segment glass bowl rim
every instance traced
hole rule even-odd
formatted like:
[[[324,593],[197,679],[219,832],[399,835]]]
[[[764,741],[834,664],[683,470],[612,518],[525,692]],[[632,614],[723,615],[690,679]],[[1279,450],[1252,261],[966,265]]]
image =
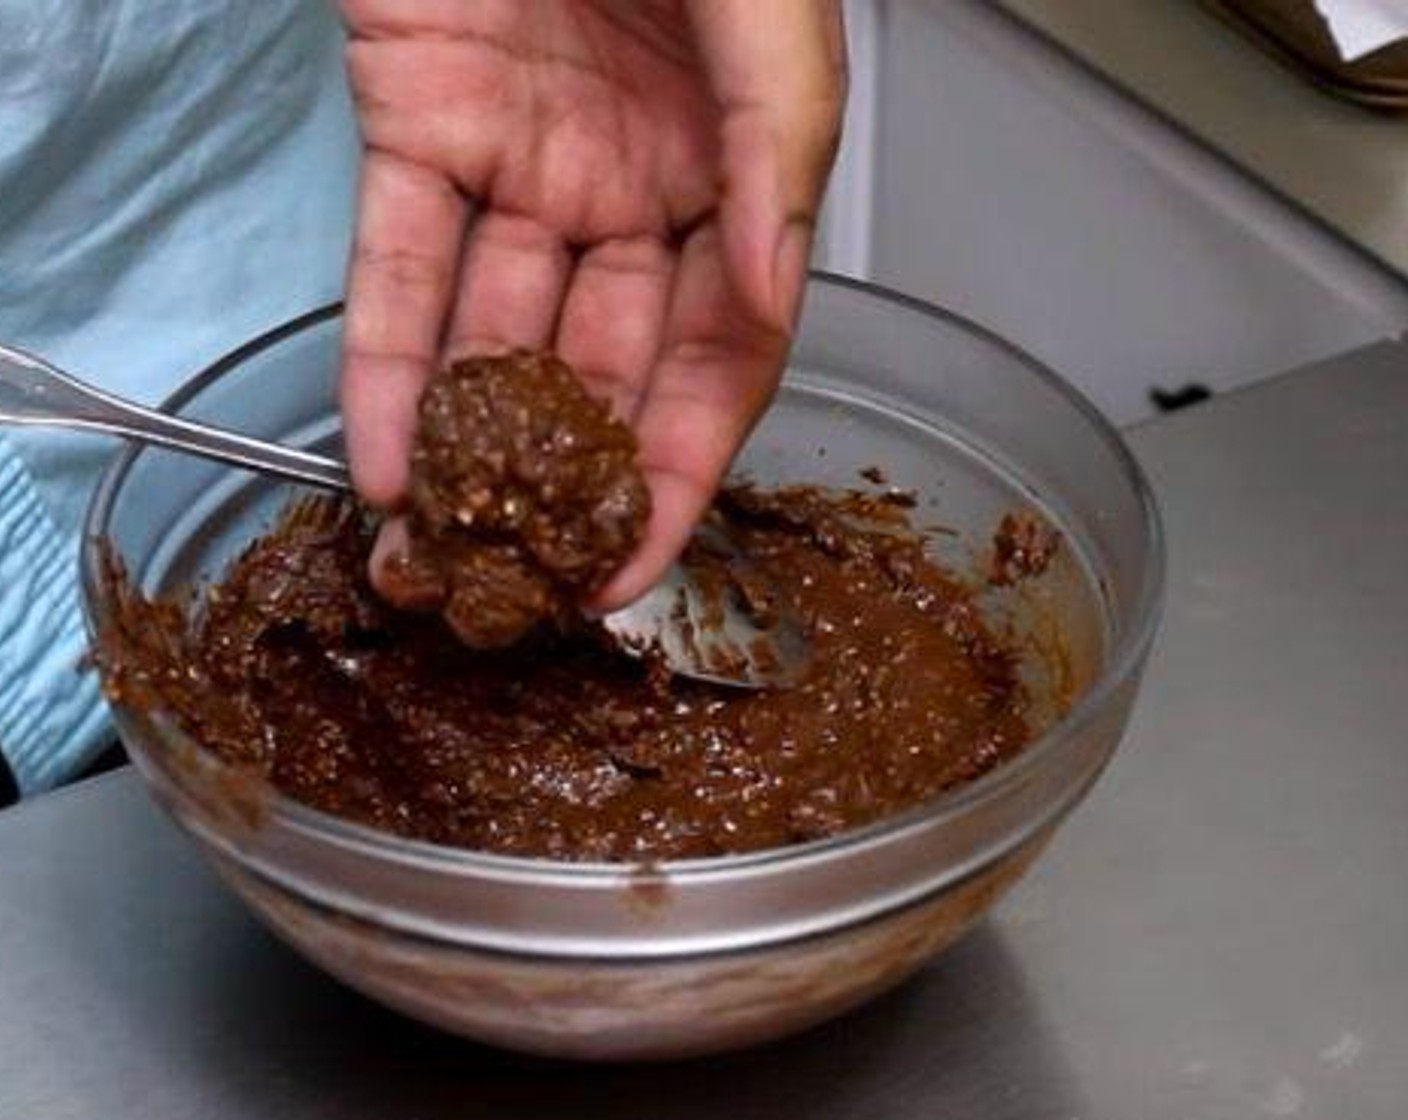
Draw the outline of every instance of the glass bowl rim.
[[[1084,419],[1114,457],[1137,498],[1149,551],[1127,627],[1116,639],[1096,678],[1066,714],[1014,758],[976,779],[894,815],[825,838],[734,855],[658,861],[564,861],[475,851],[410,838],[340,818],[296,801],[264,782],[259,797],[270,818],[295,830],[366,855],[437,871],[487,874],[531,880],[613,885],[644,866],[678,884],[740,871],[775,870],[781,865],[804,864],[877,846],[922,828],[938,828],[1000,798],[1102,714],[1114,694],[1138,671],[1152,643],[1160,619],[1166,564],[1164,531],[1157,504],[1144,471],[1113,425],[1073,386],[1020,347],[958,313],[869,281],[813,270],[807,285],[856,294],[955,328],[1019,365],[1055,392]],[[144,446],[133,442],[116,453],[98,481],[85,516],[80,564],[83,600],[90,636],[95,638],[100,619],[110,613],[100,549],[118,494]],[[176,413],[225,375],[274,346],[343,314],[340,300],[305,312],[239,345],[181,384],[157,407]],[[132,712],[145,734],[158,740],[170,735],[192,748],[203,765],[222,771],[233,769],[170,721],[144,712]],[[1018,844],[1029,829],[1023,826],[1002,849]]]

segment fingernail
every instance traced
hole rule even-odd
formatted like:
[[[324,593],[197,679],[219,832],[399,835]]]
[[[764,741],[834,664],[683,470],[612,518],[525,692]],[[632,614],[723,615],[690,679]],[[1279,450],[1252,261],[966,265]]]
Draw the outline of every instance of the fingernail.
[[[813,230],[810,223],[799,220],[791,220],[784,227],[774,256],[773,275],[773,287],[777,324],[781,329],[790,332],[796,320],[804,293],[806,275],[810,257]]]

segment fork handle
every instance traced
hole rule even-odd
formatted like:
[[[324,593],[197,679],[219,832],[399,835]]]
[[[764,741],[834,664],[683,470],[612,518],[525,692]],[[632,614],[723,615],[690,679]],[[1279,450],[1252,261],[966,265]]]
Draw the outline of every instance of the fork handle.
[[[351,489],[350,477],[345,463],[328,457],[271,443],[217,427],[208,426],[145,407],[94,388],[30,354],[0,344],[0,422],[31,426],[46,426],[103,432],[183,451],[230,464],[338,490]]]

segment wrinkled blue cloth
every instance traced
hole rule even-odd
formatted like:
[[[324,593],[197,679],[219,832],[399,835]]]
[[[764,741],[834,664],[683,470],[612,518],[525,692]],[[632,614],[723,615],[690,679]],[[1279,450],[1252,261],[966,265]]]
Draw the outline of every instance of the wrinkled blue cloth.
[[[342,66],[342,31],[328,0],[0,0],[0,340],[40,354],[109,390],[150,402],[249,337],[339,295],[351,229],[358,144]],[[91,671],[80,668],[84,644],[76,581],[78,533],[93,482],[116,446],[103,438],[0,428],[0,747],[25,794],[51,787],[82,766],[110,733]]]

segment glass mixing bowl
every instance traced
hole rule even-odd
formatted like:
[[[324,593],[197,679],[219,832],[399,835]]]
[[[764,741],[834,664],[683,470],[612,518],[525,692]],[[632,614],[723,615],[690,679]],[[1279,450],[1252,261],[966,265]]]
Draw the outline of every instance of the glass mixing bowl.
[[[918,493],[917,522],[945,526],[933,545],[952,566],[982,572],[997,522],[1014,507],[1038,511],[1062,530],[1066,544],[1045,576],[985,596],[985,609],[1035,651],[1026,670],[1034,694],[1048,696],[1050,726],[1021,756],[975,782],[873,826],[794,847],[733,857],[649,865],[569,864],[452,850],[371,830],[309,809],[219,762],[162,718],[119,707],[114,715],[139,773],[230,884],[280,936],[347,983],[422,1020],[495,1044],[544,1054],[600,1059],[677,1057],[735,1047],[779,1036],[836,1014],[893,985],[966,930],[1025,869],[1100,773],[1122,735],[1156,623],[1162,584],[1162,545],[1156,511],[1139,469],[1112,428],[1064,382],[997,338],[943,311],[861,284],[818,276],[811,282],[794,358],[777,401],[740,456],[739,470],[762,482],[802,481],[856,487],[860,470],[879,465],[892,484]],[[105,473],[88,517],[83,586],[92,630],[112,612],[97,540],[111,538],[135,581],[147,591],[191,583],[218,571],[290,495],[289,486],[156,448],[128,448]],[[259,338],[196,377],[168,401],[169,410],[295,445],[330,449],[339,439],[334,389],[341,319],[326,308]]]

